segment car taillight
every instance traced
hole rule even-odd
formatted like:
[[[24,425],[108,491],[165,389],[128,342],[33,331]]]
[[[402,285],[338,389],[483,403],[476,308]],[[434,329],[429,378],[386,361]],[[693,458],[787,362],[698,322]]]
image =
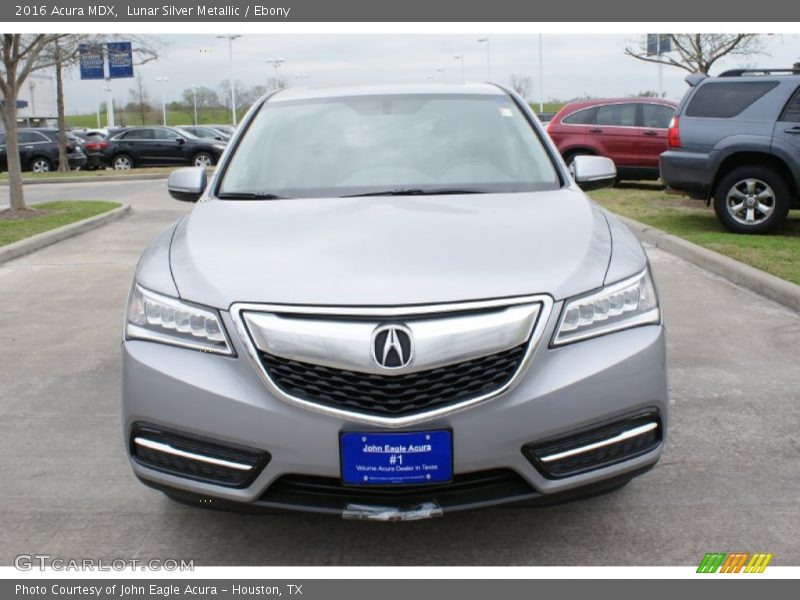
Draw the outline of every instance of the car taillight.
[[[667,134],[668,147],[673,148],[679,148],[682,146],[679,134],[679,119],[677,116],[673,116],[670,122]]]
[[[97,142],[91,142],[85,144],[86,149],[94,151],[96,150],[100,150],[107,147],[108,143],[104,141]]]

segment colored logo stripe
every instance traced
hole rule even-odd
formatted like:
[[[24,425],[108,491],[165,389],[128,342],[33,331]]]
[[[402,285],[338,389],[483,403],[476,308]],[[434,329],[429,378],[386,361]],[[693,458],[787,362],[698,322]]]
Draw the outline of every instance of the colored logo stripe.
[[[752,553],[736,552],[727,554],[721,553],[706,553],[697,569],[696,573],[715,573],[718,571],[721,573],[763,573],[773,556],[771,553]]]

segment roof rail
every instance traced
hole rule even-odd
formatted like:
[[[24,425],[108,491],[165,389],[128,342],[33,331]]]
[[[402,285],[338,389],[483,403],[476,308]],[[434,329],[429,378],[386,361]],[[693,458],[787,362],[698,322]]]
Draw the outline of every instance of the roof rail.
[[[750,69],[733,69],[725,71],[717,76],[720,77],[740,77],[749,74],[758,73],[767,75],[783,73],[790,74],[800,75],[800,67],[795,67],[793,68],[772,68]]]

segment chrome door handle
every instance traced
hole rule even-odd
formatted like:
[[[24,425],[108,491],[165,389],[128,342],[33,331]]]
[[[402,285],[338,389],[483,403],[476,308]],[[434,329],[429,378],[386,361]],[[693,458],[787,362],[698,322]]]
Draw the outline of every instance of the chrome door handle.
[[[784,130],[786,134],[787,133],[791,134],[800,135],[800,126],[794,126],[796,127],[791,127]]]
[[[643,132],[643,135],[648,136],[654,136],[658,135],[656,131],[652,131],[648,130]]]
[[[590,133],[602,133],[603,131],[603,129],[599,128],[592,128],[587,131]]]

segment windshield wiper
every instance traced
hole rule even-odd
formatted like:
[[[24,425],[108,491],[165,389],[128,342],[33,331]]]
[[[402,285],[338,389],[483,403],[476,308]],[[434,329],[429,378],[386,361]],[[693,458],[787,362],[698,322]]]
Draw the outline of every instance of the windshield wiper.
[[[379,190],[362,193],[343,196],[341,197],[356,197],[379,196],[403,196],[426,195],[447,195],[470,194],[479,194],[494,193],[490,190],[475,188],[398,188],[386,190]]]
[[[264,193],[238,192],[236,193],[221,193],[217,195],[218,198],[224,200],[269,200],[288,199],[288,197],[279,195],[272,193]]]

